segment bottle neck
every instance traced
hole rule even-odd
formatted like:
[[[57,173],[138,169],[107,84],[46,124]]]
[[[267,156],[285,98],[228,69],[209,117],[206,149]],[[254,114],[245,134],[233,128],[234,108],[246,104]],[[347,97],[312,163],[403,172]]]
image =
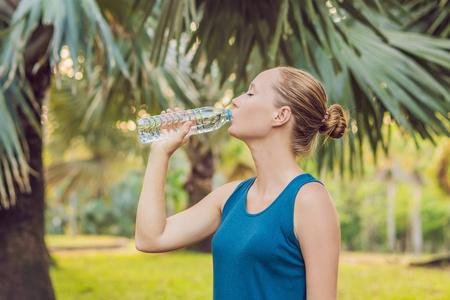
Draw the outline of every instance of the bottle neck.
[[[231,109],[225,109],[226,120],[229,121],[231,121]]]

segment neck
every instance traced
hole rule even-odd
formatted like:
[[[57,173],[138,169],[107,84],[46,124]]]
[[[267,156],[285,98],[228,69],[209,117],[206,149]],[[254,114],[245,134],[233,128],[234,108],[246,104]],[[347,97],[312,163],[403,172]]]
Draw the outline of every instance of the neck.
[[[268,195],[279,192],[280,189],[284,187],[294,178],[298,175],[305,172],[298,166],[295,155],[292,152],[287,142],[276,136],[272,135],[270,139],[260,140],[254,140],[246,142],[251,152],[256,168],[256,180],[253,184],[259,195]]]

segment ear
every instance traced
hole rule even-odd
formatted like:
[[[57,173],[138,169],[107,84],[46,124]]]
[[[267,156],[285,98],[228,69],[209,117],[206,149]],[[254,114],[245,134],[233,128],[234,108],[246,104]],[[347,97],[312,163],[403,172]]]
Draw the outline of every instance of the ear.
[[[273,113],[273,121],[274,125],[279,126],[280,126],[288,122],[291,116],[291,108],[288,106],[282,106],[282,107],[278,109],[278,111]]]

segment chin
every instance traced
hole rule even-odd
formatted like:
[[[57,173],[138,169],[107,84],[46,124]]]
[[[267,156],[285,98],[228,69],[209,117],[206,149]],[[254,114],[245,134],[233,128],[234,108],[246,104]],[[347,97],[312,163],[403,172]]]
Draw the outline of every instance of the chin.
[[[232,124],[230,127],[229,126],[227,130],[229,134],[230,135],[234,137],[236,137],[236,136],[233,131],[234,131],[232,127]]]

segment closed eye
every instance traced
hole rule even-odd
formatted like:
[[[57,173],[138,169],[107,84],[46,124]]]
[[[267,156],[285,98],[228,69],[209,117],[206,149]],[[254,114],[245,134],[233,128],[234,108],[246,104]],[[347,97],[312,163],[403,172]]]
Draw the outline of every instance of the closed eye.
[[[253,96],[255,94],[251,93],[247,93],[248,96]]]

